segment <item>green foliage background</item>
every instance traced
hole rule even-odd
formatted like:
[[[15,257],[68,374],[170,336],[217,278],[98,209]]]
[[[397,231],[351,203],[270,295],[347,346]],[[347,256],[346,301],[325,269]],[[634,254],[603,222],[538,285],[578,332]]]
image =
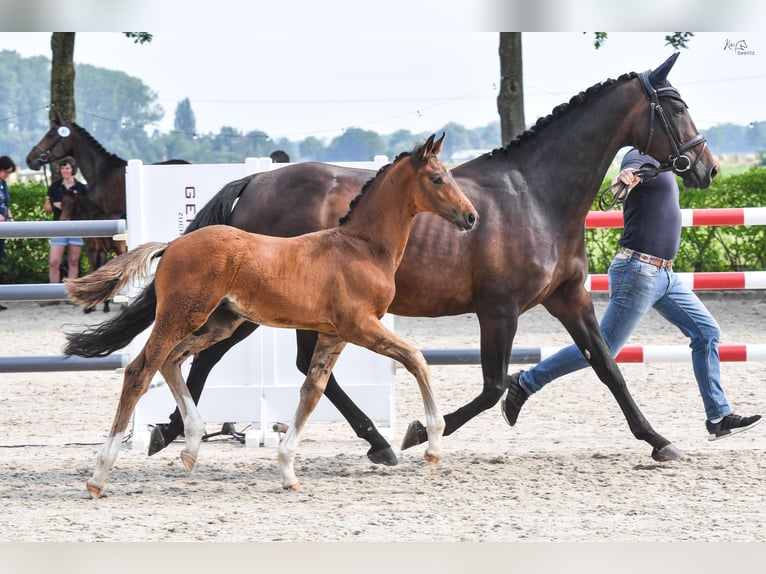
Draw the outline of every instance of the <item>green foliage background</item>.
[[[680,248],[673,267],[676,272],[754,271],[766,270],[766,226],[714,226],[708,227],[683,227]],[[752,167],[744,172],[715,178],[711,187],[705,190],[685,189],[679,179],[681,207],[685,209],[698,208],[751,207],[766,206],[766,167]],[[586,234],[586,247],[589,258],[589,272],[594,273],[605,273],[616,252],[617,242],[621,234],[622,229],[587,229]],[[611,176],[603,181],[602,189],[611,183]],[[591,209],[598,210],[597,200]]]
[[[683,227],[681,245],[674,269],[679,272],[766,270],[766,226],[761,226]],[[688,190],[681,186],[680,202],[682,208],[752,207],[766,206],[766,167],[753,167],[745,172],[717,177],[708,190]],[[49,243],[47,239],[8,239],[6,243],[6,258],[0,265],[0,277],[3,283],[44,283],[48,281],[48,253]],[[52,218],[42,210],[46,189],[43,183],[11,184],[11,208],[16,220],[38,221]],[[589,229],[585,231],[590,273],[605,273],[618,245],[621,229]],[[88,267],[83,255],[81,271]],[[611,177],[604,180],[603,188],[610,183]],[[595,201],[592,209],[597,210],[599,205]]]

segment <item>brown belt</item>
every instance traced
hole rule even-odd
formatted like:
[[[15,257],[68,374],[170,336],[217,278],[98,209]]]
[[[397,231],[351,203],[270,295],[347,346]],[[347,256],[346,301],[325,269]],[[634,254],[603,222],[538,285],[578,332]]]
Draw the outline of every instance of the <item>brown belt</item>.
[[[660,268],[669,269],[673,266],[673,260],[666,260],[643,253],[626,248],[622,248],[620,253],[638,260],[652,264]]]

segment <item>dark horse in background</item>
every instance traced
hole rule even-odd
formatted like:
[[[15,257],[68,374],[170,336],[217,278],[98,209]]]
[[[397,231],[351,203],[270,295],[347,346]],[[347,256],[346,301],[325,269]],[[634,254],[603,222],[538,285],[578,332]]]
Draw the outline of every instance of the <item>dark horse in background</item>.
[[[125,174],[127,161],[108,151],[86,130],[74,122],[64,119],[54,107],[55,120],[49,130],[27,155],[26,162],[30,169],[39,170],[42,166],[70,156],[75,159],[88,187],[88,206],[75,210],[71,204],[67,211],[62,210],[62,218],[67,215],[73,219],[79,218],[69,215],[74,211],[80,214],[80,219],[122,219],[126,217],[126,191]],[[108,260],[110,252],[117,254],[124,253],[127,249],[124,241],[103,240],[105,238],[84,238],[90,271],[96,270]],[[162,164],[189,163],[182,160],[168,160]],[[108,310],[108,304],[103,310]]]
[[[584,237],[585,221],[610,164],[621,148],[634,145],[680,175],[687,188],[707,188],[719,169],[679,94],[666,79],[677,57],[676,53],[655,70],[639,74],[632,73],[593,86],[556,109],[505,147],[478,157],[453,169],[452,175],[478,211],[482,223],[470,234],[459,239],[454,230],[438,218],[423,214],[414,223],[406,252],[396,275],[396,296],[388,311],[403,316],[438,316],[475,313],[479,319],[483,386],[480,395],[445,417],[445,436],[497,403],[507,387],[508,366],[519,315],[540,303],[562,323],[618,403],[634,436],[652,445],[652,455],[658,462],[678,458],[681,452],[652,428],[634,401],[600,331],[591,298],[584,287],[587,265]],[[316,163],[303,163],[253,175],[226,185],[201,211],[188,229],[223,223],[261,234],[294,236],[335,225],[373,172]],[[331,376],[325,394],[351,424],[358,436],[370,442],[368,457],[375,462],[397,464],[389,444]],[[196,355],[186,384],[195,400],[199,398],[207,374],[229,348],[259,327],[245,322],[231,338]],[[159,451],[184,429],[176,411],[168,424],[154,428],[149,454]],[[298,331],[298,368],[306,374],[317,337],[315,333]],[[405,434],[402,449],[427,441],[424,425],[415,420]],[[154,319],[154,301],[144,308],[143,320],[147,328]]]

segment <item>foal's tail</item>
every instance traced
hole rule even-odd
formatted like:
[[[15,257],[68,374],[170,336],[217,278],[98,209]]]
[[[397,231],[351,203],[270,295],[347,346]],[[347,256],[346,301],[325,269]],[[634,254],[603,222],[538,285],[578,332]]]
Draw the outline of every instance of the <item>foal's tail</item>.
[[[255,175],[251,175],[244,178],[226,184],[214,197],[210,199],[186,228],[185,234],[205,226],[219,224],[230,224],[231,214],[236,203],[242,192]]]
[[[136,277],[145,279],[149,276],[151,261],[155,258],[161,256],[167,247],[167,243],[151,242],[144,244],[133,250],[114,258],[91,274],[75,279],[65,279],[65,288],[70,299],[86,306],[94,306],[111,298],[127,284]]]

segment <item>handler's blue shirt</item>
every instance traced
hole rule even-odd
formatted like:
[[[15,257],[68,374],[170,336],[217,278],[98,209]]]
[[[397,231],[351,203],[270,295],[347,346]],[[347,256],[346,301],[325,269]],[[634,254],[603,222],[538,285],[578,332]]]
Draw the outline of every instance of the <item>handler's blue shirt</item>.
[[[682,217],[679,201],[679,188],[674,174],[670,171],[664,171],[654,178],[643,181],[632,190],[624,204],[624,229],[619,244],[624,247],[664,259],[674,259],[679,249]],[[658,162],[649,156],[641,154],[637,149],[631,149],[623,158],[621,169],[630,168],[638,169],[646,162],[658,167]]]

